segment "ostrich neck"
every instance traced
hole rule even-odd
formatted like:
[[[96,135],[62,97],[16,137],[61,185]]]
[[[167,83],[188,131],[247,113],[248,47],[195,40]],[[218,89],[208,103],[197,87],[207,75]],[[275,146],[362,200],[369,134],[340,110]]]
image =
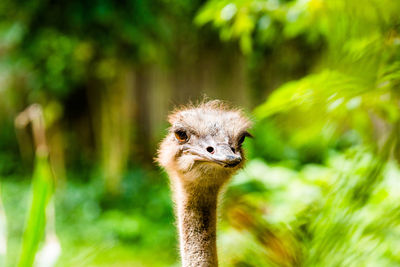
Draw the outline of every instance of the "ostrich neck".
[[[175,188],[175,200],[177,207],[177,211],[179,230],[181,258],[183,267],[192,267],[196,266],[207,267],[218,266],[216,243],[216,212],[219,187],[214,185],[213,186],[192,188],[190,186]]]

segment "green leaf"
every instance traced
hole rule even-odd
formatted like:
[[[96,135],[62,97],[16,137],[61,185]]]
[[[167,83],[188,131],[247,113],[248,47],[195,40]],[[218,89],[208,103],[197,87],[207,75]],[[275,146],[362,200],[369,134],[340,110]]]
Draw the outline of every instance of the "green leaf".
[[[21,254],[18,265],[20,267],[28,267],[32,266],[40,243],[43,239],[46,222],[46,208],[51,196],[53,192],[53,178],[48,159],[48,156],[42,156],[38,155],[36,160],[31,192],[32,192],[31,204],[23,237]]]

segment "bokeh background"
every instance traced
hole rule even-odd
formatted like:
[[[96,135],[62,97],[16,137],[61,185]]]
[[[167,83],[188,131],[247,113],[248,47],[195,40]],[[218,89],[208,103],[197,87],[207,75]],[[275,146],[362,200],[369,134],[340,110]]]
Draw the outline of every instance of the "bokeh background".
[[[400,101],[400,2],[391,0],[214,0],[202,1],[154,0],[78,0],[63,1],[41,0],[1,0],[0,8],[0,266],[179,266],[177,240],[167,175],[153,163],[158,143],[167,131],[166,115],[174,106],[209,97],[226,100],[243,108],[254,120],[253,139],[245,142],[249,163],[230,183],[221,205],[218,239],[220,266],[400,266],[400,170],[399,165]]]

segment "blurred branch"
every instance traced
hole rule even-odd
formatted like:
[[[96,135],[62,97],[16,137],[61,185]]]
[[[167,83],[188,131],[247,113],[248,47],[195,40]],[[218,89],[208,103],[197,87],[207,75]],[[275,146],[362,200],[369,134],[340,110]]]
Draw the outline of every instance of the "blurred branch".
[[[45,131],[45,125],[42,108],[39,104],[33,104],[27,108],[16,117],[15,122],[15,127],[18,129],[23,129],[27,127],[30,122],[32,125],[33,138],[35,143],[36,150],[36,154],[42,156],[47,156],[49,152],[46,140]]]

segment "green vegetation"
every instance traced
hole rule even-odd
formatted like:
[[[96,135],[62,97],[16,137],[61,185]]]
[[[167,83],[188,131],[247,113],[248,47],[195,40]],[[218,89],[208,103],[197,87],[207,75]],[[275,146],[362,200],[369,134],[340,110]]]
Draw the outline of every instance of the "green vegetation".
[[[0,266],[31,266],[34,260],[40,265],[41,253],[54,258],[55,266],[179,266],[173,211],[166,176],[153,162],[157,144],[167,128],[165,114],[176,105],[203,98],[204,93],[212,98],[226,99],[250,112],[255,122],[252,132],[255,138],[245,142],[249,162],[229,185],[223,202],[218,246],[221,266],[400,266],[400,153],[399,140],[400,118],[399,103],[400,67],[400,2],[388,0],[349,1],[344,0],[188,1],[81,1],[55,2],[40,0],[27,3],[6,0],[0,3],[0,126]],[[42,159],[30,130],[13,127],[15,118],[32,103],[38,103],[43,107],[49,156]]]
[[[42,240],[46,223],[46,208],[52,192],[53,180],[50,167],[47,156],[38,156],[34,174],[32,181],[32,197],[28,220],[24,234],[22,245],[21,257],[19,262],[19,266],[30,266],[33,264],[37,250],[41,240]]]

